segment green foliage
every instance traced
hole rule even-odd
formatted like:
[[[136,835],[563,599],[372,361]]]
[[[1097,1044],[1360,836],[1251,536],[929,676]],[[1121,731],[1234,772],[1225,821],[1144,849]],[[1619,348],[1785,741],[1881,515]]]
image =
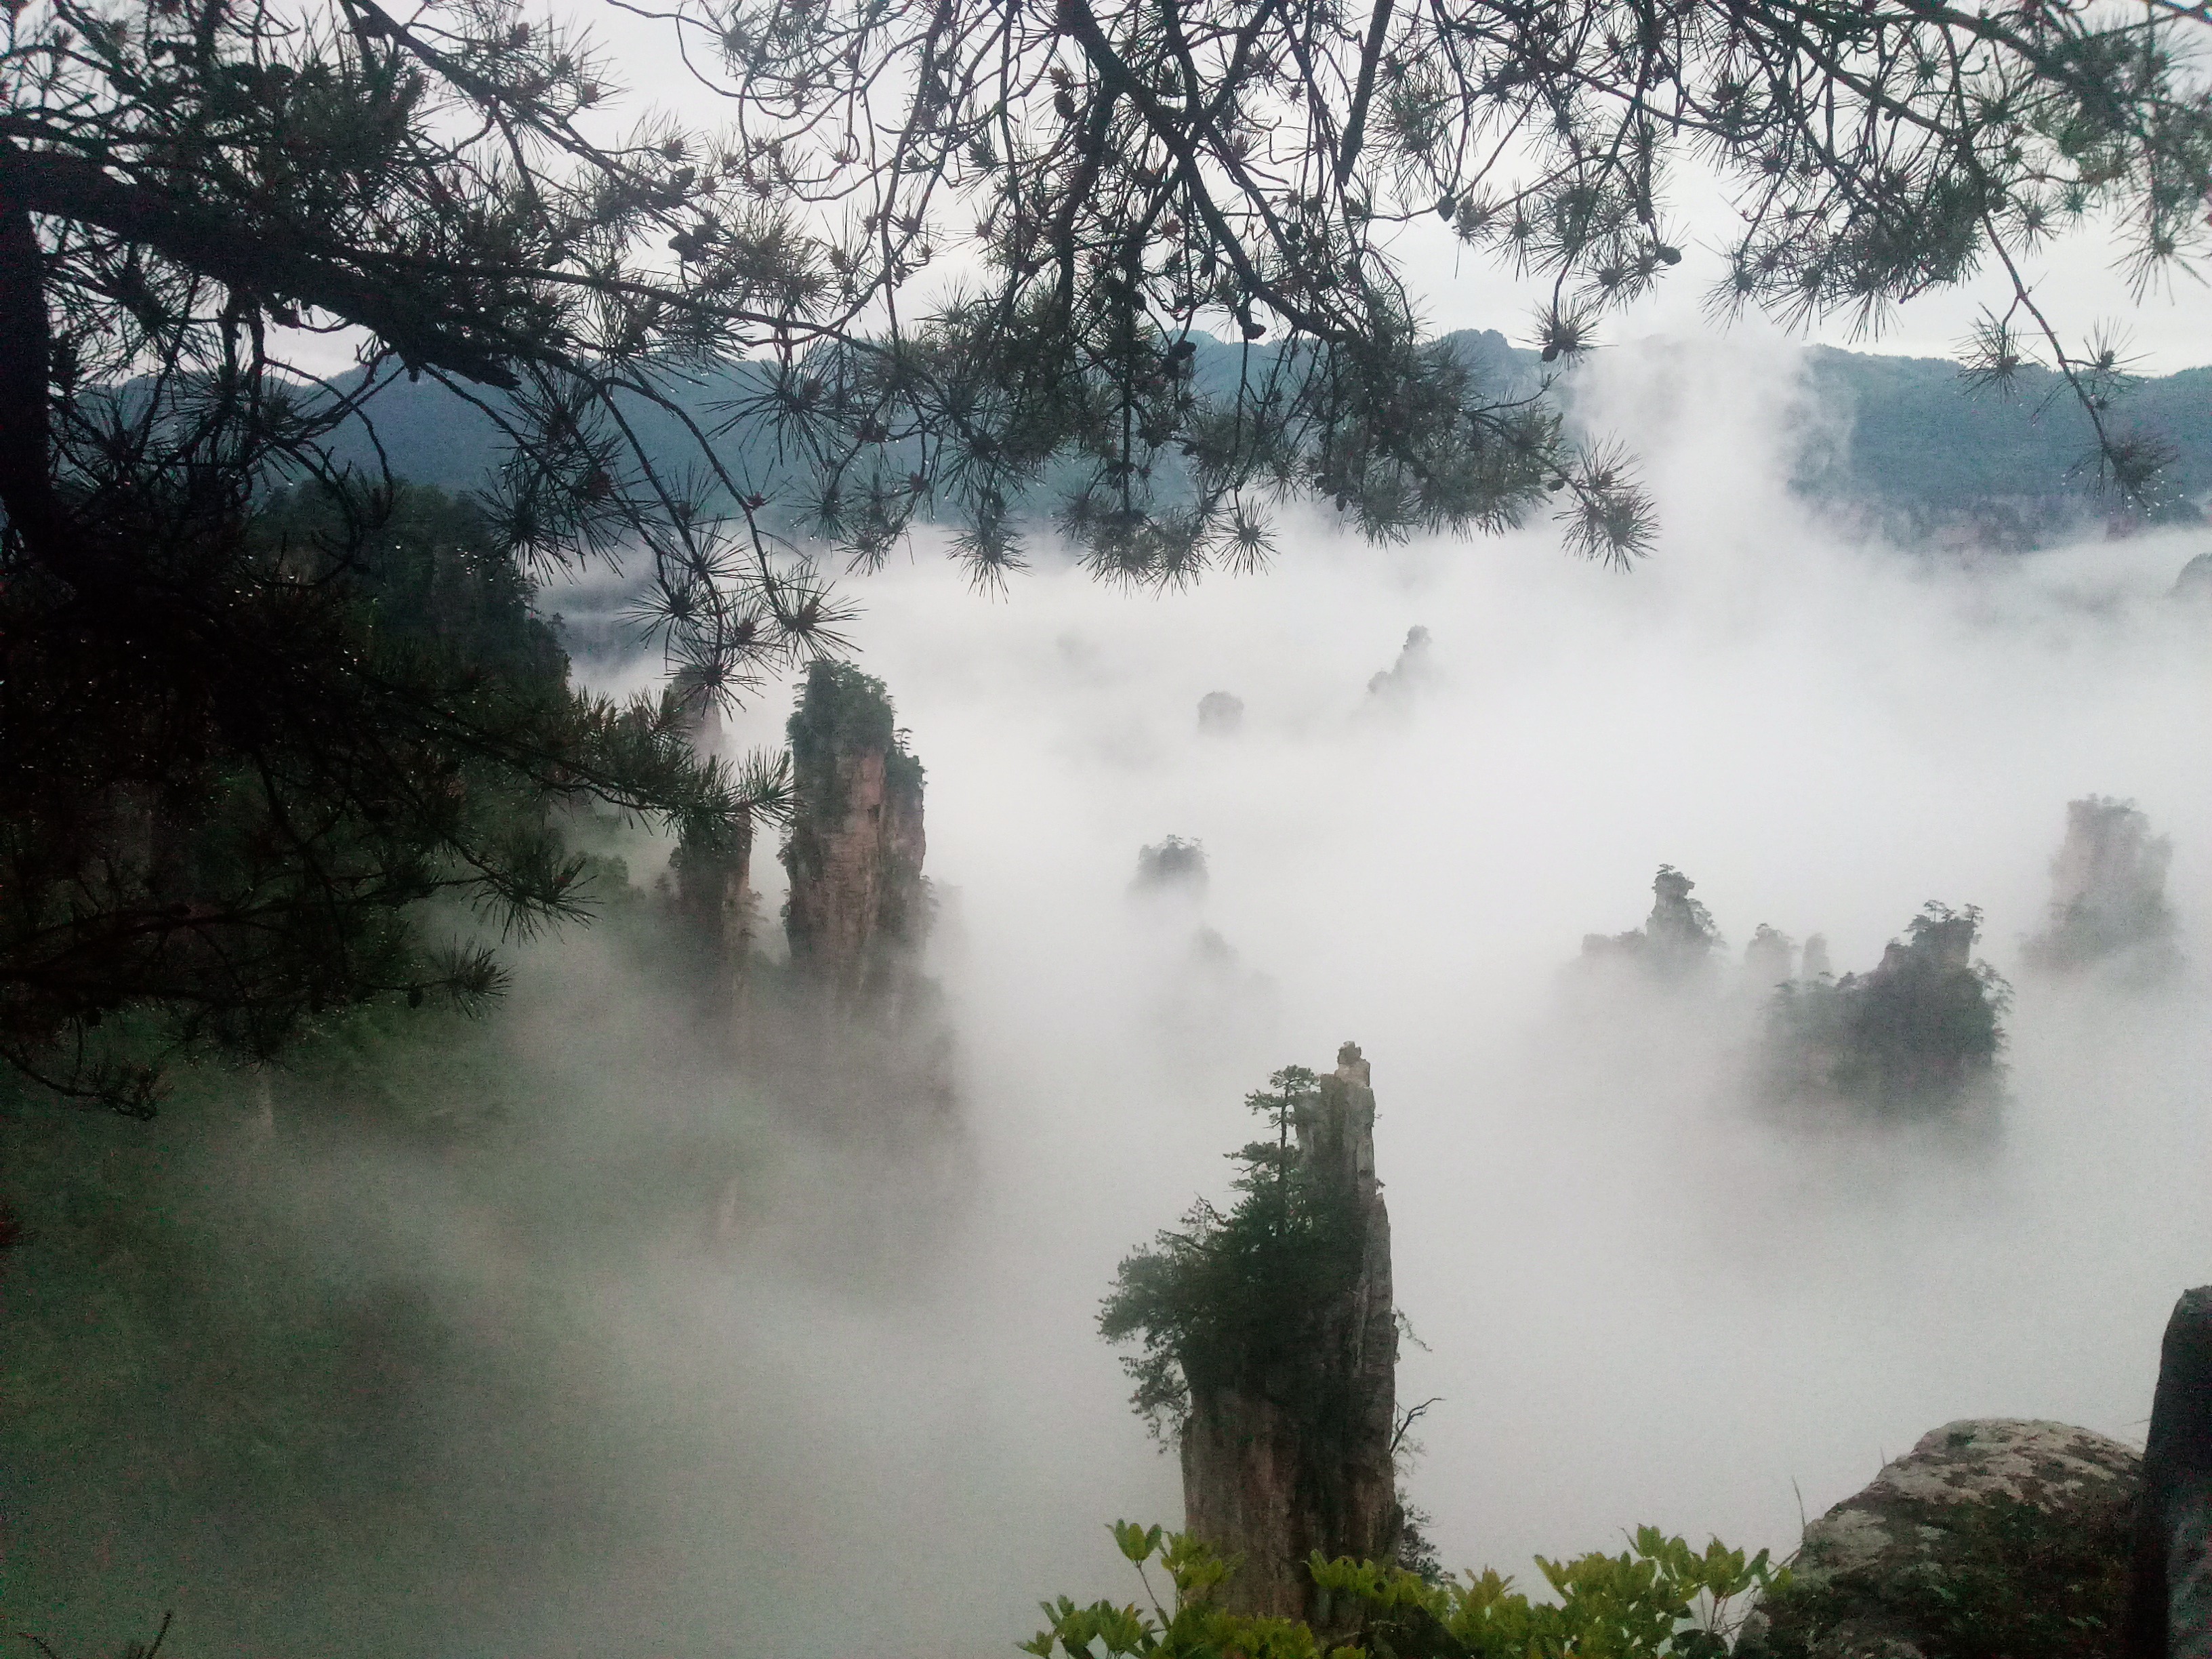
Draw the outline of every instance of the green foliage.
[[[1137,1566],[1152,1611],[1103,1601],[1080,1607],[1064,1596],[1042,1605],[1048,1625],[1020,1649],[1042,1659],[1717,1659],[1728,1653],[1753,1596],[1786,1593],[1791,1577],[1762,1551],[1750,1558],[1713,1540],[1703,1552],[1650,1527],[1638,1528],[1629,1551],[1537,1563],[1556,1600],[1534,1602],[1493,1570],[1435,1583],[1402,1568],[1313,1557],[1308,1569],[1324,1592],[1331,1626],[1358,1644],[1332,1643],[1301,1622],[1231,1615],[1213,1606],[1212,1595],[1237,1568],[1189,1536],[1119,1522],[1111,1528],[1123,1555]],[[1173,1590],[1168,1605],[1158,1601],[1145,1568],[1157,1559]]]
[[[1963,395],[1957,361],[1855,352],[1810,346],[1802,363],[1815,402],[1845,436],[1836,443],[1803,446],[1791,482],[1823,512],[1871,520],[1899,545],[1954,538],[2008,550],[2045,544],[2106,522],[2112,503],[2100,500],[2090,465],[2096,434],[2057,376],[2041,369],[2024,370],[2013,398]],[[398,474],[458,489],[475,484],[499,430],[481,411],[429,382],[392,388],[378,422],[377,434]],[[2141,379],[2113,406],[2121,421],[2166,434],[2178,448],[2174,464],[2160,483],[2153,521],[2189,515],[2179,504],[2212,493],[2212,367]],[[1540,383],[1537,352],[1510,347],[1498,331],[1468,330],[1445,337],[1501,389]],[[760,481],[772,497],[800,485],[802,469],[779,457],[771,433],[732,432],[733,470]],[[683,407],[698,416],[754,389],[757,365],[722,365],[678,396]],[[1235,389],[1241,350],[1199,338],[1194,380],[1218,394]],[[632,419],[656,454],[677,456],[689,441],[682,422],[660,410],[642,406]],[[1010,501],[1018,512],[1047,507],[1063,486],[1057,466]],[[1686,385],[1693,396],[1709,396],[1719,362],[1686,359]],[[360,464],[373,464],[375,452],[363,441],[345,452]]]
[[[1180,1229],[1160,1231],[1153,1245],[1133,1252],[1120,1264],[1115,1286],[1102,1304],[1099,1328],[1109,1342],[1139,1342],[1141,1352],[1123,1363],[1137,1386],[1131,1402],[1164,1438],[1177,1432],[1188,1411],[1191,1384],[1245,1382],[1269,1374],[1279,1387],[1297,1387],[1297,1367],[1277,1373],[1277,1363],[1299,1352],[1311,1341],[1316,1319],[1358,1276],[1361,1232],[1353,1195],[1316,1175],[1299,1157],[1293,1138],[1297,1124],[1319,1102],[1318,1079],[1308,1067],[1280,1068],[1246,1103],[1273,1133],[1230,1155],[1240,1168],[1232,1185],[1240,1196],[1226,1212],[1202,1198],[1184,1214]]]
[[[1761,1647],[1766,1659],[1808,1659],[1823,1650],[1822,1637],[1844,1621],[1899,1631],[1930,1659],[2110,1659],[2118,1655],[2129,1594],[2132,1540],[2130,1504],[2079,1505],[2063,1516],[1998,1493],[1971,1504],[1946,1505],[1927,1518],[1941,1539],[1927,1544],[1925,1559],[1912,1569],[1806,1577],[1777,1588],[1764,1607],[1772,1623]]]
[[[592,143],[616,100],[614,78],[591,39],[499,3],[316,7],[305,17],[65,0],[26,15],[0,52],[21,244],[45,234],[53,268],[54,364],[71,471],[114,477],[77,395],[150,361],[189,372],[167,389],[284,466],[327,472],[333,435],[370,418],[386,384],[427,374],[466,396],[505,441],[497,519],[513,547],[548,558],[649,549],[654,618],[676,656],[731,687],[834,618],[811,566],[777,555],[734,432],[798,466],[813,526],[864,562],[882,558],[919,514],[957,514],[958,555],[988,578],[1022,562],[1011,504],[1054,466],[1076,472],[1064,519],[1103,573],[1166,582],[1264,555],[1267,504],[1286,491],[1317,495],[1376,536],[1500,525],[1553,509],[1571,544],[1626,560],[1649,534],[1643,501],[1615,459],[1567,444],[1551,402],[1489,384],[1456,354],[1422,337],[1392,227],[1426,219],[1547,294],[1534,331],[1547,362],[1573,357],[1607,313],[1647,295],[1683,262],[1671,204],[1680,161],[1696,155],[1740,213],[1712,305],[1876,323],[1891,303],[2016,260],[2068,227],[2116,226],[2121,262],[2146,281],[2201,252],[2212,139],[2191,58],[2199,15],[2171,6],[2137,18],[2081,0],[2001,13],[1688,6],[1379,7],[1364,21],[1310,0],[1254,15],[1114,3],[830,3],[752,12],[690,3],[666,15],[732,129],[687,131],[647,114],[637,142]],[[1985,328],[1992,374],[2017,373],[2035,333],[2053,369],[2100,420],[2114,369],[2096,344],[2062,346],[2015,277],[2014,307]],[[372,374],[343,393],[276,383],[265,325],[301,321],[362,330]],[[680,407],[702,367],[749,358],[762,368],[712,420]],[[1249,342],[1228,387],[1200,380],[1192,359],[1216,334]],[[634,443],[643,411],[679,428],[689,467]],[[2138,483],[2126,434],[2099,432],[2112,476]]]
[[[845,811],[844,787],[837,763],[841,758],[873,749],[884,752],[887,786],[919,789],[925,770],[906,746],[904,733],[896,727],[896,708],[883,682],[847,662],[818,660],[811,665],[796,707],[787,724],[795,788],[817,823],[835,824]]]
[[[1211,1597],[1240,1565],[1237,1558],[1223,1559],[1192,1536],[1119,1521],[1110,1528],[1121,1554],[1136,1567],[1150,1609],[1103,1601],[1080,1607],[1066,1595],[1040,1604],[1048,1626],[1018,1648],[1039,1659],[1051,1659],[1055,1651],[1073,1659],[1360,1659],[1358,1649],[1325,1647],[1301,1621],[1234,1615],[1215,1607]],[[1170,1603],[1161,1603],[1146,1568],[1155,1561],[1169,1580]]]
[[[797,708],[787,725],[787,733],[795,757],[804,768],[817,765],[831,756],[870,748],[890,748],[895,739],[896,710],[883,682],[848,663],[822,661],[811,664]]]
[[[1427,1510],[1408,1501],[1402,1486],[1398,1492],[1400,1522],[1395,1564],[1431,1586],[1443,1583],[1447,1577],[1442,1559],[1429,1533],[1434,1519]]]
[[[568,664],[554,627],[535,611],[535,586],[512,558],[503,556],[480,502],[428,485],[400,484],[384,504],[349,501],[342,495],[308,485],[276,493],[258,507],[253,530],[280,567],[323,572],[349,587],[368,628],[384,647],[438,653],[514,685],[556,691],[565,687]],[[366,511],[364,521],[349,524],[348,516]]]
[[[477,1008],[504,983],[480,924],[512,934],[583,915],[589,868],[562,840],[556,809],[591,799],[685,823],[778,806],[724,765],[692,754],[672,697],[620,706],[571,690],[559,646],[478,509],[431,490],[313,488],[270,497],[213,552],[240,599],[219,611],[228,634],[117,635],[37,580],[0,583],[0,873],[12,896],[0,920],[0,1058],[58,1091],[142,1116],[153,1111],[173,1062],[212,1054],[263,1060],[282,1051],[325,1014],[381,1000]],[[430,933],[426,902],[443,897],[465,908]]]
[[[1904,940],[1892,942],[1881,965],[1869,974],[1784,986],[1777,992],[1767,1017],[1770,1059],[1790,1085],[1830,1092],[1875,1111],[1911,1113],[1954,1105],[1972,1089],[1993,1081],[2003,1042],[2002,1017],[2009,1005],[2009,987],[1989,963],[1971,959],[1982,913],[1973,906],[1958,910],[1932,901],[1909,923]]]
[[[665,16],[731,127],[690,131],[652,114],[607,141],[615,80],[588,37],[497,0],[196,7],[161,0],[56,0],[15,11],[0,44],[0,311],[21,324],[0,366],[0,866],[13,930],[0,937],[0,1052],[82,1095],[143,1110],[155,1088],[144,1066],[76,1052],[95,1021],[135,1003],[184,1020],[179,1042],[266,1054],[318,1007],[381,995],[482,997],[496,981],[488,957],[433,957],[399,917],[428,891],[463,890],[515,927],[570,915],[575,868],[531,821],[529,799],[585,795],[692,823],[748,809],[732,780],[690,759],[677,710],[499,694],[442,650],[390,648],[411,588],[404,571],[368,602],[337,573],[374,536],[391,475],[374,429],[384,396],[427,377],[495,432],[483,559],[529,571],[635,556],[646,570],[634,616],[704,695],[732,699],[839,644],[845,611],[794,532],[876,566],[923,515],[956,520],[951,547],[981,582],[1020,568],[1022,496],[1064,478],[1060,526],[1107,580],[1166,586],[1266,562],[1273,502],[1319,498],[1371,538],[1509,526],[1548,513],[1572,550],[1624,565],[1650,545],[1650,505],[1618,453],[1575,443],[1549,391],[1423,333],[1389,227],[1431,216],[1482,256],[1546,286],[1540,359],[1565,363],[1682,261],[1669,216],[1670,160],[1695,153],[1741,210],[1714,305],[1875,322],[1888,304],[2002,264],[2014,302],[1977,335],[1984,378],[2009,384],[2039,351],[2090,420],[2103,478],[2146,500],[2162,447],[2106,418],[2124,366],[2111,342],[2064,343],[2018,276],[2018,258],[2067,226],[2120,226],[2126,269],[2148,281],[2204,251],[2212,124],[2193,58],[2203,10],[2057,0],[2004,12],[1539,0],[1514,8],[1376,6],[1352,23],[1330,0],[1176,11],[1119,0],[838,0],[765,10],[684,0]],[[346,498],[333,567],[270,557],[255,521],[271,487],[296,482]],[[301,327],[360,340],[360,373],[340,386],[301,379],[281,355]],[[774,503],[750,465],[768,453],[801,481]],[[705,416],[685,399],[734,363],[747,370]]]

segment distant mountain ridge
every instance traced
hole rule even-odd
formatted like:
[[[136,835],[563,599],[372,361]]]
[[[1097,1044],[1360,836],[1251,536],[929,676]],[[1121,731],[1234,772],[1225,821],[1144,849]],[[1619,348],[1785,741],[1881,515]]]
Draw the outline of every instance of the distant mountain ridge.
[[[1804,493],[1863,510],[1899,538],[1967,541],[2000,547],[2032,545],[2117,514],[2116,504],[2095,490],[2094,438],[2089,419],[2061,378],[2044,369],[2024,369],[2011,398],[1965,387],[1958,364],[1945,360],[1874,356],[1814,346],[1807,351],[1806,373],[1816,403],[1848,426],[1845,442],[1832,454],[1807,449],[1793,482]],[[2174,459],[2162,477],[2152,522],[2201,521],[2212,487],[2212,368],[2198,368],[2140,381],[2116,401],[2110,417],[2118,431],[2148,430],[2172,447]]]
[[[2118,504],[2095,487],[2094,433],[2063,378],[2041,368],[2023,369],[2010,395],[1971,388],[1955,361],[1852,352],[1817,345],[1803,349],[1802,372],[1820,430],[1804,434],[1790,483],[1800,495],[1830,507],[1857,528],[1901,540],[2014,550],[2039,544],[2115,520]],[[2153,431],[2173,448],[2174,459],[2160,480],[2160,503],[2147,518],[2154,522],[2201,521],[2212,495],[2212,366],[2139,380],[2117,401],[2111,417],[2118,431]],[[1505,372],[1534,376],[1542,367],[1535,352],[1511,347],[1497,331],[1466,331],[1448,337]]]
[[[1904,541],[2015,549],[2040,544],[2113,520],[2115,505],[2094,489],[2089,421],[2057,377],[2040,369],[2024,370],[2012,398],[1969,390],[1954,362],[1881,356],[1814,346],[1804,351],[1804,373],[1824,430],[1843,434],[1833,443],[1808,434],[1790,483],[1802,495],[1830,507],[1850,526]],[[378,437],[396,475],[459,490],[482,487],[498,466],[501,442],[489,416],[428,380],[397,383],[374,400]],[[2154,520],[2201,520],[2212,492],[2212,366],[2139,381],[2113,411],[2121,430],[2142,427],[2157,432],[2176,452]],[[1498,330],[1468,330],[1446,337],[1504,385],[1531,383],[1542,368],[1535,352],[1512,346]],[[773,494],[794,475],[758,437],[731,445],[727,460],[740,481]],[[702,380],[684,401],[693,416],[711,428],[744,389],[742,364]],[[678,422],[665,412],[641,407],[633,412],[646,440],[678,454],[683,441]],[[1224,386],[1233,377],[1238,347],[1216,343],[1200,349],[1200,379]],[[374,452],[363,435],[342,447],[351,459],[368,465]]]

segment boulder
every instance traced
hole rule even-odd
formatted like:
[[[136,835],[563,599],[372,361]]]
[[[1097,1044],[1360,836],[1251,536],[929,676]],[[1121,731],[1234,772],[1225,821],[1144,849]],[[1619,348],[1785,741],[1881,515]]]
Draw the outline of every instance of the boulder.
[[[2125,1445],[2088,1430],[2046,1420],[1982,1419],[1954,1422],[1931,1431],[1866,1487],[1807,1528],[1789,1586],[1767,1598],[1740,1651],[1749,1659],[2086,1659],[2117,1654],[2127,1598],[2134,1512],[2142,1478],[2141,1456]]]

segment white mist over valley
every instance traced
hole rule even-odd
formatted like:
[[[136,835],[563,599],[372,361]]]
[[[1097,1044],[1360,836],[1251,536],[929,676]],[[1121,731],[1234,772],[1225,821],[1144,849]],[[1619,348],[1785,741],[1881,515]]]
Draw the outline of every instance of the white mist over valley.
[[[1638,455],[1662,517],[1652,556],[1626,574],[1565,557],[1547,523],[1489,539],[1369,545],[1313,514],[1285,519],[1272,570],[1163,593],[1105,587],[1043,544],[1000,595],[975,593],[932,542],[848,586],[860,665],[885,683],[927,775],[928,861],[953,1108],[937,1117],[861,1073],[850,1102],[799,1097],[711,1039],[647,922],[670,844],[607,823],[632,884],[600,923],[514,944],[514,990],[450,1061],[428,1056],[399,1082],[460,1127],[443,1152],[386,1130],[282,1069],[143,1125],[90,1125],[95,1158],[167,1170],[173,1222],[204,1232],[191,1272],[257,1292],[296,1282],[343,1311],[343,1397],[265,1403],[268,1469],[315,1488],[288,1413],[343,1412],[375,1478],[331,1477],[313,1514],[202,1506],[198,1395],[133,1432],[186,1449],[88,1497],[22,1489],[65,1533],[23,1528],[11,1619],[88,1644],[123,1642],[173,1607],[192,1653],[899,1656],[1001,1655],[1036,1628],[1038,1598],[1133,1594],[1105,1523],[1182,1518],[1177,1462],[1149,1437],[1095,1314],[1123,1255],[1228,1184],[1250,1089],[1355,1040],[1370,1060],[1405,1343],[1397,1397],[1422,1403],[1401,1480],[1445,1564],[1536,1577],[1529,1558],[1614,1547],[1638,1523],[1787,1554],[1800,1528],[1934,1426],[1963,1417],[2052,1418],[2141,1443],[2165,1313],[2212,1238],[2212,614],[2171,594],[2203,532],[2159,531],[2016,555],[1959,556],[1853,538],[1783,484],[1802,447],[1840,440],[1789,355],[1705,342],[1614,350],[1578,380],[1577,416]],[[1762,922],[1863,971],[1929,899],[1984,912],[1978,951],[2013,981],[2002,1103],[1978,1133],[1773,1110],[1748,1085],[1767,987],[1735,964]],[[2069,799],[2129,798],[2174,845],[2167,885],[2188,966],[2162,986],[2028,971]],[[1670,992],[1577,965],[1583,938],[1637,927],[1662,862],[1688,875],[1729,944],[1717,978]],[[598,648],[623,589],[603,580],[540,596],[572,619],[583,679],[618,693],[655,679],[659,659]],[[1134,892],[1139,850],[1176,836],[1204,846],[1204,889]],[[727,726],[726,751],[781,745],[791,688],[767,687]],[[782,877],[765,835],[751,861],[771,951]]]
[[[1652,559],[1626,576],[1563,559],[1543,525],[1492,541],[1376,548],[1293,520],[1270,574],[1166,595],[1115,593],[1045,554],[999,599],[975,596],[928,549],[852,588],[866,609],[854,631],[928,771],[928,866],[942,902],[934,957],[957,1040],[962,1132],[933,1158],[779,1126],[732,1253],[571,1285],[562,1346],[621,1453],[599,1470],[626,1524],[601,1547],[552,1538],[547,1580],[491,1587],[483,1629],[448,1650],[993,1653],[1031,1629],[1038,1595],[1125,1594],[1106,1521],[1180,1518],[1175,1460],[1155,1455],[1091,1315],[1122,1254],[1227,1180],[1220,1155],[1249,1136],[1241,1097],[1286,1060],[1317,1065],[1349,1037],[1372,1059],[1400,1302],[1412,1321],[1401,1401],[1434,1397],[1406,1484],[1448,1562],[1532,1575],[1528,1557],[1606,1547],[1638,1522],[1777,1548],[1930,1427],[1958,1417],[2052,1417],[2139,1443],[2173,1287],[2203,1276],[2212,1185],[2212,1023],[2207,1023],[2212,768],[2207,616],[2167,595],[2202,535],[2172,533],[1972,560],[1845,542],[1779,485],[1793,444],[1820,440],[1785,358],[1741,351],[1687,404],[1680,351],[1653,344],[1613,353],[1590,379],[1583,413],[1629,441],[1656,490],[1664,531]],[[1762,987],[1730,981],[1704,998],[1591,993],[1566,973],[1583,934],[1634,927],[1662,860],[1692,878],[1736,956],[1757,924],[1826,938],[1838,969],[1868,968],[1926,899],[1984,908],[1983,953],[2014,982],[2002,1127],[1985,1140],[1778,1119],[1741,1086]],[[2091,793],[2131,798],[2176,844],[2169,885],[2192,967],[2161,990],[2041,981],[2021,969],[2021,941],[2042,926],[2066,801]],[[611,972],[587,933],[532,954],[507,1041],[574,1137],[619,1143],[626,1115],[778,1119],[714,1076],[618,1083],[623,1018],[576,1028],[568,975]],[[1200,902],[1132,898],[1137,849],[1172,833],[1203,842],[1211,876]],[[1243,702],[1237,731],[1201,731],[1198,702],[1218,690]],[[768,695],[731,742],[777,739],[784,703]],[[637,1007],[627,1034],[649,1052],[666,1014]],[[1372,690],[1417,626],[1431,643]]]

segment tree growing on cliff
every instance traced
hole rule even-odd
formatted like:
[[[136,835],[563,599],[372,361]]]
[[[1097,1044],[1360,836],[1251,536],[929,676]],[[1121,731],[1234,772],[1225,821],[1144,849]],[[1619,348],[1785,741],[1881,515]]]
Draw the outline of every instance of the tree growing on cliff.
[[[745,792],[684,752],[678,710],[489,707],[479,685],[387,659],[362,632],[351,568],[386,507],[374,421],[393,383],[427,378],[479,410],[504,438],[487,520],[496,556],[536,569],[629,556],[648,573],[640,619],[704,696],[733,697],[838,641],[842,613],[813,562],[773,532],[763,475],[779,467],[810,532],[864,566],[885,558],[918,514],[942,514],[979,581],[1018,568],[1024,492],[1062,479],[1060,526],[1106,576],[1164,583],[1264,561],[1276,498],[1315,495],[1372,535],[1503,526],[1549,512],[1577,551],[1621,562],[1644,549],[1649,514],[1620,456],[1574,447],[1542,387],[1497,386],[1420,331],[1391,235],[1427,219],[1548,290],[1539,332],[1547,362],[1565,362],[1678,262],[1668,170],[1686,152],[1718,169],[1742,211],[1717,305],[1864,316],[2104,214],[2146,277],[2202,251],[2212,118],[2188,65],[2202,9],[2158,0],[2140,15],[2058,0],[2009,10],[1554,0],[1414,6],[1273,0],[1247,9],[1066,0],[682,0],[665,15],[731,118],[726,131],[616,118],[612,70],[579,30],[502,0],[437,0],[397,13],[374,0],[47,0],[9,11],[0,69],[0,849],[8,866],[0,1051],[69,1089],[143,1105],[144,1090],[76,1063],[94,1018],[133,1005],[234,1029],[255,1053],[282,1034],[255,1010],[487,989],[488,963],[434,958],[407,918],[443,883],[522,924],[562,915],[576,898],[542,841],[505,845],[450,830],[462,773],[544,799],[584,792],[662,817],[736,816]],[[2005,379],[2038,331],[2095,422],[2105,470],[2142,489],[2155,449],[2112,428],[2115,353],[2068,346],[2017,280],[2015,305],[1987,331],[1984,368]],[[213,884],[167,859],[201,800],[244,790],[262,884]],[[337,531],[307,561],[253,533],[270,481],[323,488]],[[300,359],[308,337],[357,343],[357,374],[326,380]],[[246,938],[264,972],[250,989],[222,966]]]
[[[1228,1382],[1301,1355],[1312,1343],[1322,1310],[1351,1286],[1359,1266],[1358,1216],[1348,1194],[1299,1158],[1293,1136],[1301,1113],[1310,1114],[1318,1102],[1318,1078],[1310,1068],[1291,1065],[1272,1073],[1266,1087],[1247,1094],[1246,1107],[1263,1120],[1267,1133],[1230,1155],[1240,1170],[1231,1186],[1241,1195],[1225,1212],[1202,1197],[1186,1212],[1180,1224],[1125,1258],[1100,1314],[1100,1332],[1110,1344],[1136,1342],[1140,1352],[1122,1363],[1136,1386],[1130,1403],[1162,1439],[1173,1441],[1189,1413],[1191,1382]]]
[[[1662,983],[1691,980],[1710,966],[1723,942],[1706,905],[1691,896],[1696,884],[1673,866],[1662,863],[1654,878],[1654,903],[1643,927],[1616,935],[1586,934],[1582,950],[1585,961],[1626,960]]]
[[[782,858],[790,882],[784,921],[793,967],[846,1009],[891,1012],[917,988],[918,958],[931,921],[931,898],[923,872],[926,848],[923,765],[912,752],[884,684],[848,663],[819,661],[811,665],[787,730],[792,758],[795,809]]]
[[[1127,1367],[1138,1385],[1132,1402],[1181,1453],[1188,1532],[1245,1565],[1226,1596],[1237,1612],[1279,1615],[1311,1614],[1317,1589],[1304,1565],[1310,1553],[1395,1560],[1401,1534],[1394,1457],[1402,1428],[1395,1401],[1399,1327],[1393,1294],[1388,1214],[1375,1174],[1369,1067],[1356,1045],[1346,1043],[1330,1074],[1285,1066],[1247,1099],[1269,1132],[1236,1152],[1237,1200],[1225,1213],[1202,1199],[1174,1230],[1125,1260],[1100,1318],[1107,1340],[1141,1344]]]
[[[1972,958],[1982,912],[1929,902],[1887,948],[1881,963],[1865,974],[1784,984],[1769,1004],[1765,1042],[1770,1085],[1779,1095],[1841,1100],[1876,1115],[1911,1116],[1940,1113],[1990,1094],[1996,1086],[2010,988],[1990,964]]]
[[[428,490],[396,489],[375,501],[312,485],[240,503],[235,543],[141,545],[143,559],[112,616],[19,564],[0,593],[0,768],[6,783],[0,836],[0,1058],[58,1091],[140,1115],[154,1110],[167,1062],[210,1053],[264,1059],[313,1024],[371,1000],[479,1006],[501,982],[489,949],[465,935],[474,917],[514,931],[578,915],[588,888],[588,861],[562,846],[556,814],[564,803],[592,795],[633,809],[719,822],[753,781],[691,757],[659,700],[623,708],[574,692],[556,636],[530,607],[530,588],[476,506]],[[446,902],[434,932],[422,907]]]

